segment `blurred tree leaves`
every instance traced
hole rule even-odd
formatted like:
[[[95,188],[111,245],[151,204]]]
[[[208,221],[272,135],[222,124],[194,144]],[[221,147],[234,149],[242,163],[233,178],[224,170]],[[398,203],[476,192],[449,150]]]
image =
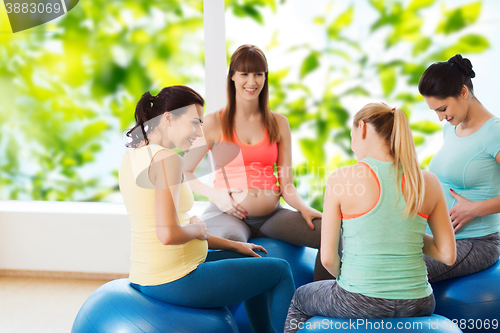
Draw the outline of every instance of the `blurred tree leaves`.
[[[11,89],[12,93],[2,95],[0,114],[3,121],[0,125],[0,199],[70,200],[101,200],[117,190],[117,170],[84,172],[96,159],[97,154],[105,150],[111,136],[117,136],[132,125],[136,102],[145,91],[158,92],[161,87],[176,84],[192,84],[197,82],[197,71],[203,73],[203,19],[201,1],[153,0],[147,2],[125,1],[82,1],[70,12],[54,23],[40,26],[38,30],[20,34],[1,34],[0,55],[0,90]],[[106,165],[102,170],[110,170]]]
[[[243,18],[248,17],[254,20],[259,24],[264,25],[264,19],[260,11],[268,6],[274,12],[276,11],[277,7],[275,0],[226,0],[225,5],[226,11],[231,10],[233,14],[237,17]]]
[[[397,82],[396,75],[397,75],[396,70],[394,67],[388,67],[380,70],[379,73],[380,78],[383,91],[383,92],[385,96],[389,96],[393,91],[396,86],[396,80]]]
[[[320,55],[319,52],[313,51],[303,60],[300,70],[300,78],[302,78],[314,70],[319,67],[320,63],[319,64],[319,59]]]
[[[242,4],[234,3],[232,6],[233,12],[235,16],[240,17],[244,17],[249,16],[263,26],[264,22],[263,18],[260,13],[260,12],[255,9],[255,7],[249,4]]]
[[[69,200],[102,200],[118,190],[116,169],[91,175],[85,171],[107,147],[110,138],[132,126],[136,103],[142,93],[149,90],[155,94],[164,86],[179,84],[193,85],[202,83],[204,61],[203,36],[203,2],[199,0],[100,1],[90,0],[81,2],[73,10],[53,23],[44,25],[23,34],[0,34],[0,167],[0,199]],[[226,0],[226,9],[238,17],[249,18],[264,25],[262,10],[277,11],[276,0]],[[1,31],[7,31],[6,15],[1,14]],[[102,170],[110,170],[106,165]]]
[[[444,5],[442,6],[443,14],[443,19],[439,23],[436,32],[440,33],[449,34],[459,31],[464,28],[476,22],[481,12],[482,3],[479,1],[472,3],[468,4],[449,10],[446,9]]]
[[[449,9],[445,7],[443,1],[435,0],[388,1],[368,0],[368,4],[376,11],[365,30],[361,32],[358,26],[354,35],[351,25],[360,7],[356,1],[343,2],[337,1],[329,2],[322,15],[313,18],[312,23],[324,29],[325,46],[321,48],[315,48],[308,44],[292,46],[289,51],[304,55],[297,75],[300,82],[307,85],[308,79],[322,82],[324,89],[321,93],[300,89],[290,83],[298,80],[292,76],[293,71],[286,71],[275,77],[270,71],[271,108],[287,116],[294,133],[309,133],[299,137],[298,142],[305,161],[296,165],[297,185],[301,192],[316,209],[322,210],[325,183],[330,173],[335,169],[356,162],[350,147],[350,115],[357,110],[348,111],[346,106],[354,100],[370,102],[382,100],[403,109],[409,118],[416,147],[425,146],[429,137],[441,131],[441,126],[433,121],[424,120],[412,121],[412,110],[424,100],[418,93],[417,84],[426,67],[435,61],[444,61],[459,52],[466,55],[483,52],[491,46],[487,38],[468,29],[479,20],[482,3],[476,2]],[[424,10],[442,17],[430,34],[423,14]],[[420,163],[423,168],[427,167],[431,157],[425,156]],[[374,47],[370,39],[383,40],[383,44]],[[353,35],[364,36],[364,40],[351,39]],[[278,95],[280,99],[271,97]]]
[[[161,87],[176,84],[200,84],[203,73],[203,2],[199,0],[99,1],[82,1],[70,12],[54,23],[39,27],[36,33],[0,35],[0,199],[71,200],[105,200],[107,196],[117,191],[117,169],[91,177],[84,176],[83,170],[94,163],[98,154],[106,150],[109,137],[115,133],[121,133],[132,125],[136,102],[144,91],[158,92]],[[446,7],[441,0],[366,0],[362,3],[373,8],[372,16],[366,16],[367,28],[352,26],[362,7],[359,1],[328,1],[322,15],[312,18],[310,23],[322,28],[325,44],[323,48],[310,44],[286,45],[289,53],[301,56],[293,67],[272,68],[269,75],[270,107],[286,116],[306,162],[297,163],[295,182],[301,192],[315,208],[322,210],[324,187],[331,170],[356,163],[350,147],[350,118],[352,101],[382,100],[403,109],[409,117],[416,144],[422,146],[441,129],[440,125],[426,120],[412,120],[411,111],[423,101],[416,86],[423,72],[431,62],[446,60],[457,53],[471,54],[485,52],[491,46],[486,38],[471,29],[480,19],[482,6],[478,1],[451,8]],[[273,0],[225,0],[226,11],[237,17],[249,19],[264,27],[266,18],[277,13],[286,2]],[[423,11],[441,17],[434,30],[428,31]],[[276,30],[269,48],[275,49],[280,46],[280,32]],[[322,89],[312,89],[307,80],[320,80]],[[377,50],[370,40],[383,40]],[[422,168],[427,166],[430,155],[421,160]]]
[[[434,122],[427,120],[423,120],[421,121],[417,121],[412,123],[410,126],[413,131],[417,131],[426,134],[432,134],[438,131],[442,130],[442,127]]]
[[[334,38],[338,37],[340,32],[351,24],[353,20],[354,10],[354,8],[352,4],[351,6],[349,6],[347,10],[342,13],[327,27],[327,33],[330,38]]]
[[[432,57],[441,61],[445,61],[451,57],[458,53],[479,53],[483,52],[489,48],[490,46],[489,42],[486,37],[476,34],[466,34],[468,35],[461,36],[457,42],[450,46],[445,48],[441,49],[432,55]]]

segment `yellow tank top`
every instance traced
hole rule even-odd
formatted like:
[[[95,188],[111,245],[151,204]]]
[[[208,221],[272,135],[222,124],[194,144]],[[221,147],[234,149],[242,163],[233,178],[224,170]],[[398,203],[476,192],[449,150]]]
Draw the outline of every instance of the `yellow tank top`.
[[[131,223],[131,268],[129,278],[131,282],[145,286],[158,285],[174,281],[188,274],[205,261],[208,248],[207,241],[195,239],[181,245],[163,245],[156,236],[155,215],[155,189],[148,176],[149,167],[156,153],[164,148],[158,145],[149,145],[143,147],[129,150],[122,158],[119,170],[119,185]],[[179,224],[189,224],[191,216],[187,212],[193,207],[194,198],[188,182],[183,182],[180,187],[178,213]]]

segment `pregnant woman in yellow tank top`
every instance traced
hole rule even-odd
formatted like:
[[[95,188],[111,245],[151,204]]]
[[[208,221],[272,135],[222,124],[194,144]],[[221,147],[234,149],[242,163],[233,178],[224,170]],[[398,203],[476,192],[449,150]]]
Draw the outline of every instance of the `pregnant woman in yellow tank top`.
[[[191,217],[188,212],[193,205],[193,195],[188,183],[184,181],[182,171],[183,158],[171,149],[176,148],[187,152],[196,138],[201,136],[204,102],[201,96],[193,90],[184,86],[165,87],[155,98],[148,93],[143,95],[137,106],[135,114],[136,126],[126,134],[133,139],[129,144],[130,150],[123,156],[119,171],[120,188],[131,223],[131,264],[130,281],[132,286],[146,295],[170,303],[187,307],[210,308],[227,306],[251,299],[245,307],[253,329],[259,332],[282,332],[287,311],[294,289],[290,268],[286,261],[275,258],[250,258],[246,256],[260,257],[254,250],[266,251],[261,247],[250,243],[233,241],[211,236],[205,222],[196,216]],[[208,248],[226,250],[206,253]]]

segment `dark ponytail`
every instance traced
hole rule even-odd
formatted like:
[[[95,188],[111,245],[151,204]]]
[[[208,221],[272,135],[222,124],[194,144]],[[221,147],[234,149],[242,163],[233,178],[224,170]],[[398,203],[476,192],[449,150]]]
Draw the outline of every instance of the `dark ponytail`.
[[[472,65],[469,59],[462,57],[459,53],[451,58],[446,62],[441,62],[435,63],[428,67],[422,76],[420,80],[418,88],[421,95],[426,96],[435,97],[439,99],[444,99],[450,97],[458,97],[460,94],[464,84],[473,95],[473,85],[471,79],[475,77],[475,73],[472,69]]]
[[[141,98],[136,107],[135,116],[136,126],[126,133],[128,137],[132,138],[132,142],[126,145],[134,147],[145,138],[146,144],[149,144],[147,137],[151,132],[151,131],[148,125],[148,131],[147,133],[144,127],[144,123],[151,119],[150,115],[154,98],[149,92],[144,93]],[[137,132],[140,128],[141,133]]]
[[[177,110],[193,104],[197,104],[204,107],[204,100],[196,91],[186,86],[170,86],[162,89],[157,96],[151,95],[149,91],[143,94],[136,107],[135,114],[136,125],[127,132],[126,136],[133,140],[125,146],[135,148],[144,140],[147,146],[149,143],[148,137],[158,125],[161,119],[161,115],[166,112]],[[175,117],[183,114],[175,113]]]

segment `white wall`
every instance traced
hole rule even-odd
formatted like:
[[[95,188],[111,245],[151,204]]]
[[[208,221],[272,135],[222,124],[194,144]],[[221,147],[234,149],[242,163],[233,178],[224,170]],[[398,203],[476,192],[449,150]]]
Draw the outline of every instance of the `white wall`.
[[[204,0],[204,39],[205,61],[206,103],[206,113],[210,113],[220,109],[226,105],[226,81],[227,69],[226,58],[225,17],[224,0]]]
[[[96,203],[16,201],[0,201],[0,269],[11,270],[59,271],[70,272],[101,273],[129,274],[130,265],[130,223],[123,204]],[[194,215],[200,215],[207,203],[197,202],[190,212]]]

